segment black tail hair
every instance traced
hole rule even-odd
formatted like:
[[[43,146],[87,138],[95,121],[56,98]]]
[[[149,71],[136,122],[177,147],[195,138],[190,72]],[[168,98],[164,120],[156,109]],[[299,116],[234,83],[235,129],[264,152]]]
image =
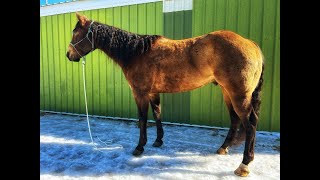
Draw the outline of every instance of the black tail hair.
[[[261,92],[263,81],[264,65],[264,64],[263,62],[262,69],[262,70],[260,78],[258,84],[255,89],[253,93],[252,92],[252,96],[251,103],[257,116],[259,117],[260,112],[261,96]]]

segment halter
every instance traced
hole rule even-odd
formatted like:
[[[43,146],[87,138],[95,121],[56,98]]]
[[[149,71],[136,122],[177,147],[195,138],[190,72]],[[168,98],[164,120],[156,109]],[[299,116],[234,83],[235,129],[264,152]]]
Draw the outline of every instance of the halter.
[[[81,42],[85,39],[86,39],[91,43],[92,47],[92,48],[90,52],[94,49],[94,44],[93,31],[91,29],[92,25],[94,21],[92,21],[89,26],[88,31],[85,37],[78,41],[79,42],[74,43],[74,44],[70,42],[70,44],[76,51],[80,56],[81,58],[85,59],[85,56],[82,56],[76,48],[75,46]],[[88,35],[90,34],[88,33],[92,33],[92,41],[90,40]]]

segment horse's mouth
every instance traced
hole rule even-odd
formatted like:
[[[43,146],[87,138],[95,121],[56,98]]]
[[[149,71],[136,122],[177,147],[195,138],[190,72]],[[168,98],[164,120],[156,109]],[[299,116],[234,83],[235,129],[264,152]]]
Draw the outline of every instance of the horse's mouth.
[[[79,62],[80,60],[80,58],[68,57],[67,57],[69,61],[75,62]]]
[[[80,60],[80,58],[75,59],[69,60],[75,62],[79,62]]]

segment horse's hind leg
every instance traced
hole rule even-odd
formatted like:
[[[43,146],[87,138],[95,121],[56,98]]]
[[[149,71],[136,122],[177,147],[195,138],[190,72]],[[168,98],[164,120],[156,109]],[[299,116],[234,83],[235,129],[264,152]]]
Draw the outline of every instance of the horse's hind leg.
[[[223,155],[228,153],[228,147],[230,147],[232,145],[237,132],[237,129],[240,123],[240,119],[236,113],[233,108],[232,103],[227,91],[222,87],[221,87],[224,99],[224,100],[229,111],[231,122],[229,130],[226,138],[223,144],[217,151],[217,153]]]
[[[247,95],[233,95],[235,96],[231,97],[232,104],[236,113],[237,113],[241,120],[241,122],[244,127],[246,134],[245,146],[242,163],[240,165],[234,172],[236,175],[243,176],[247,176],[249,173],[248,165],[254,158],[254,149],[255,141],[256,129],[258,120],[258,116],[256,114],[251,102],[251,96]]]
[[[150,103],[152,108],[153,116],[156,122],[157,132],[157,138],[153,144],[154,147],[160,147],[163,143],[162,139],[164,134],[163,127],[162,129],[161,116],[161,110],[160,99],[160,95],[158,94],[151,94],[149,95],[150,99]]]

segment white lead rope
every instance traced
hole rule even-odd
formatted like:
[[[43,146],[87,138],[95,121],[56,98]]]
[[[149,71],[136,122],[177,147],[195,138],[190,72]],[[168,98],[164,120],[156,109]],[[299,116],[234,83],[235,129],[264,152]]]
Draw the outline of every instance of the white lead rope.
[[[94,146],[94,149],[99,151],[102,152],[104,152],[100,150],[105,150],[110,149],[107,147],[113,147],[122,148],[122,145],[118,144],[108,145],[108,143],[112,143],[112,140],[107,141],[103,141],[97,136],[96,136],[99,141],[104,144],[105,144],[106,147],[102,148],[98,148],[94,142],[93,139],[90,126],[89,118],[88,114],[87,97],[86,89],[85,78],[85,56],[83,56],[82,66],[83,82],[84,91],[85,103],[86,113],[88,129],[89,129],[89,133],[92,145]]]
[[[88,114],[87,99],[86,91],[85,76],[85,57],[84,55],[82,63],[83,79],[84,94],[85,100],[85,104],[86,114],[88,127],[91,140],[92,144],[95,146],[93,141],[92,134],[91,132],[89,119]]]

